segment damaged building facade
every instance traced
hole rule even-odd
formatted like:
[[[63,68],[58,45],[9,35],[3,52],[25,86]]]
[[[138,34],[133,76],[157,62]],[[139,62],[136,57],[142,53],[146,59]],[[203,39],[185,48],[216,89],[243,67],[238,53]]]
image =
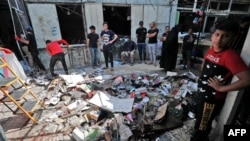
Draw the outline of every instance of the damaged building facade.
[[[9,118],[4,118],[0,121],[7,133],[7,137],[13,140],[25,138],[29,139],[46,140],[95,140],[104,139],[107,131],[113,139],[127,140],[132,138],[132,140],[154,139],[162,141],[168,140],[175,141],[189,141],[195,119],[195,111],[193,111],[195,104],[195,98],[198,87],[196,82],[199,72],[183,71],[177,70],[177,72],[165,72],[156,67],[143,64],[136,64],[136,67],[122,66],[118,65],[114,72],[111,72],[100,69],[93,70],[86,67],[86,71],[73,72],[69,75],[58,75],[60,77],[51,81],[45,76],[37,76],[26,82],[31,91],[34,91],[47,109],[36,111],[39,116],[38,125],[34,126],[26,133],[25,128],[18,128],[20,124],[13,124]],[[150,21],[156,21],[161,34],[166,25],[174,26],[180,20],[184,20],[178,17],[181,8],[177,8],[177,0],[148,1],[130,0],[117,1],[107,0],[100,1],[96,0],[87,1],[81,0],[24,0],[24,5],[27,10],[27,17],[26,18],[21,7],[14,7],[16,12],[20,12],[14,22],[22,22],[22,26],[17,28],[17,32],[21,32],[26,26],[32,26],[40,52],[40,57],[47,66],[49,61],[47,54],[44,49],[45,45],[44,41],[48,39],[52,40],[65,39],[71,43],[73,49],[64,49],[67,56],[67,63],[72,68],[76,66],[85,66],[90,56],[84,51],[85,43],[85,38],[90,25],[96,25],[98,34],[101,32],[102,24],[105,20],[110,24],[110,28],[116,32],[120,38],[131,36],[135,41],[135,30],[138,26],[139,21],[143,20],[147,28]],[[240,101],[241,95],[238,90],[229,93],[219,121],[214,132],[214,140],[221,140],[223,133],[223,125],[232,123],[236,108]],[[246,64],[249,64],[249,47],[250,35],[248,34],[241,56],[244,60]],[[239,15],[249,15],[249,4],[247,8],[243,8],[246,12]],[[6,129],[8,123],[17,128]],[[213,19],[226,17],[224,15],[218,15]],[[216,16],[217,12],[208,14],[207,16]],[[165,134],[158,134],[162,130]],[[207,19],[208,23],[212,19]],[[17,117],[19,120],[24,118]],[[216,4],[212,4],[211,8]]]
[[[41,58],[44,62],[48,62],[48,56],[43,50],[45,46],[45,40],[49,39],[53,40],[57,40],[62,38],[68,41],[73,46],[78,49],[74,52],[72,56],[80,56],[76,58],[69,59],[69,63],[78,61],[80,65],[84,65],[89,62],[89,55],[81,49],[85,45],[86,36],[89,31],[89,26],[94,25],[96,26],[96,31],[99,35],[102,29],[102,23],[106,20],[109,24],[109,28],[113,30],[120,38],[117,44],[118,48],[123,38],[126,39],[129,35],[134,40],[136,40],[136,36],[135,31],[140,21],[144,21],[144,26],[148,28],[150,22],[155,21],[159,29],[159,36],[164,32],[164,27],[169,24],[172,28],[176,24],[177,0],[173,1],[169,0],[151,1],[138,0],[136,1],[124,0],[120,1],[114,0],[65,0],[25,0],[26,9],[27,9],[30,20],[30,24],[33,28],[35,34],[38,47],[41,51]],[[119,49],[115,49],[114,58],[120,58]]]

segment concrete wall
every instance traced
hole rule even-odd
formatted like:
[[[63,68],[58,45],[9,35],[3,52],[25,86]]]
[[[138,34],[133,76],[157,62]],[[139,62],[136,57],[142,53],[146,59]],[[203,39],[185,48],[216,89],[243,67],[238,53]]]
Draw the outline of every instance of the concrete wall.
[[[27,5],[33,29],[35,35],[38,48],[45,48],[46,44],[45,43],[46,40],[57,40],[63,38],[61,37],[60,26],[58,21],[58,17],[56,9],[55,4],[29,4]]]

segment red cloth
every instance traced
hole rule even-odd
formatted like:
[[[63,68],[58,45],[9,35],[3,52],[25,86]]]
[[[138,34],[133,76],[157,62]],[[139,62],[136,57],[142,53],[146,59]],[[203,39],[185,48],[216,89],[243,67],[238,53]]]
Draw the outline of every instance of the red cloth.
[[[210,48],[207,52],[204,57],[205,61],[205,64],[203,68],[202,75],[207,75],[207,78],[215,76],[221,76],[225,82],[226,82],[232,78],[232,76],[240,72],[245,71],[248,69],[249,69],[238,54],[234,51],[230,49],[227,49],[220,52],[214,52],[214,48]],[[224,99],[227,93],[217,92],[216,91],[215,99],[218,100]]]
[[[57,41],[53,41],[47,44],[46,49],[48,53],[52,56],[56,54],[64,52],[63,51],[63,50],[60,45],[61,44],[69,45],[67,41],[63,40],[59,40]]]

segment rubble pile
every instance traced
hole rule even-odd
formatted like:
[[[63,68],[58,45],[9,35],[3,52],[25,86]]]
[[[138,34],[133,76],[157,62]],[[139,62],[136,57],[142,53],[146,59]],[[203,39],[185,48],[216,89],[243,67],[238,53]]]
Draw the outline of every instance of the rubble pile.
[[[196,77],[193,73],[189,72],[179,75],[174,72],[169,72],[165,75],[161,76],[155,73],[150,74],[142,73],[137,73],[118,75],[113,76],[104,74],[100,68],[91,74],[81,74],[59,75],[59,78],[52,80],[46,88],[46,91],[38,96],[43,101],[47,108],[42,114],[39,123],[47,126],[43,130],[44,135],[50,132],[68,134],[77,141],[112,140],[112,141],[143,140],[169,140],[175,136],[180,136],[179,139],[184,138],[181,134],[189,134],[192,127],[184,124],[188,119],[195,119],[195,113],[194,109],[195,105],[195,99],[197,88]],[[174,129],[179,130],[180,134],[173,133]]]

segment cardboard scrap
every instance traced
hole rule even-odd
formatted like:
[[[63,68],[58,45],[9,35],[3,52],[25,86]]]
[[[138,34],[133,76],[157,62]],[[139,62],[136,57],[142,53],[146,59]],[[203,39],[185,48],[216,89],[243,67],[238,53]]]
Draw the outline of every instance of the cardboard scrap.
[[[167,110],[167,106],[170,104],[167,102],[166,103],[159,107],[157,111],[157,113],[154,119],[156,121],[161,120],[165,115]]]
[[[128,98],[122,99],[115,97],[111,96],[100,91],[96,91],[98,92],[89,100],[89,103],[91,103],[97,106],[110,111],[113,112],[121,112],[128,113],[132,111],[132,107],[134,102],[134,98]]]

